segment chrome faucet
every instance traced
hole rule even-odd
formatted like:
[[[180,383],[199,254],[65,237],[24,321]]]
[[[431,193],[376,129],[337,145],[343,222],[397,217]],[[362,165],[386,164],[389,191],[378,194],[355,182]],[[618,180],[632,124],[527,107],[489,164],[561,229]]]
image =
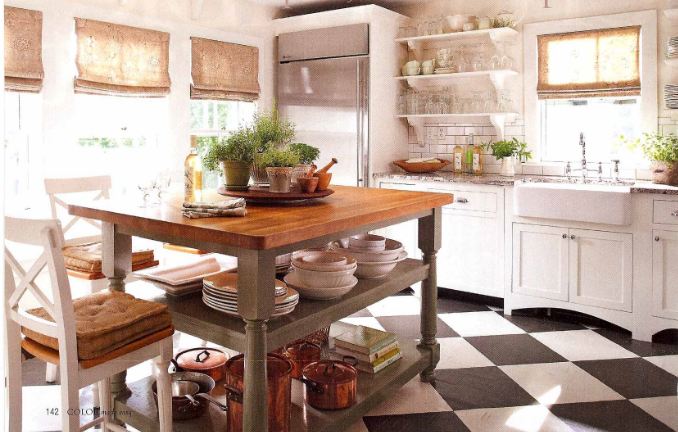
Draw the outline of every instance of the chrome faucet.
[[[586,180],[588,172],[587,168],[586,151],[586,143],[585,141],[583,132],[580,132],[580,137],[579,144],[582,148],[582,149],[581,172],[583,181],[586,182]]]

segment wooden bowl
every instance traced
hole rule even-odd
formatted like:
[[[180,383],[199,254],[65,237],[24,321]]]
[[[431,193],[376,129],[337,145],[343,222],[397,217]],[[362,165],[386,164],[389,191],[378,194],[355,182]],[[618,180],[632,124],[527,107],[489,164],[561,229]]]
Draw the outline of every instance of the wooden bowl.
[[[406,160],[399,160],[393,161],[393,164],[401,168],[407,172],[412,173],[429,173],[437,171],[452,163],[450,161],[443,159],[438,159],[441,161],[437,163],[430,162],[408,163],[407,164]]]
[[[319,181],[319,177],[297,177],[297,181],[303,193],[314,193],[318,185]]]
[[[318,180],[317,191],[323,191],[328,189],[332,177],[332,173],[314,173],[313,176],[317,178],[318,178]]]

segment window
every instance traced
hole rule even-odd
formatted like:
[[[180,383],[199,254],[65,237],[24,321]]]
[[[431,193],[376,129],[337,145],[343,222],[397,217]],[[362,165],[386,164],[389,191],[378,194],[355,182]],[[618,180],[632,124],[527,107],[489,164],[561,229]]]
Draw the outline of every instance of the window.
[[[525,122],[526,138],[541,161],[552,162],[580,161],[582,148],[578,145],[580,132],[584,133],[587,144],[587,160],[595,162],[608,162],[612,159],[619,159],[628,166],[640,165],[638,155],[621,144],[619,137],[635,138],[644,132],[657,130],[657,83],[656,14],[651,11],[530,24],[525,26]]]

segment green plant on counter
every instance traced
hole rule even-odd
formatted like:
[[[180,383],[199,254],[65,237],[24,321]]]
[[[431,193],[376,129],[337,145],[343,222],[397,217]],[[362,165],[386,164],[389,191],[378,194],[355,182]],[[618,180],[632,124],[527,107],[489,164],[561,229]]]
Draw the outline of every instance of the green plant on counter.
[[[199,144],[204,146],[204,150],[202,156],[202,162],[205,169],[212,171],[218,170],[220,161],[234,161],[251,164],[254,158],[254,154],[255,142],[253,138],[253,132],[251,128],[241,127],[237,131],[227,138],[206,137],[208,139]]]
[[[493,156],[498,160],[515,156],[519,161],[523,162],[532,158],[532,152],[527,150],[527,143],[521,141],[514,137],[513,139],[496,141],[483,146],[487,149],[491,150]]]
[[[309,165],[318,159],[320,152],[321,151],[317,148],[304,143],[294,143],[289,146],[291,150],[295,151],[299,155],[300,161],[299,163]]]
[[[277,105],[276,105],[268,112],[260,112],[255,114],[252,126],[252,137],[255,143],[257,152],[263,152],[273,145],[281,146],[287,145],[295,138],[295,127],[293,123],[285,119],[281,118]]]
[[[624,143],[632,150],[640,148],[644,154],[649,160],[664,163],[670,165],[678,163],[678,136],[672,133],[665,135],[656,133],[644,133],[641,137],[634,140],[628,140],[625,136],[620,136],[620,140]]]
[[[300,163],[300,159],[299,154],[295,151],[289,148],[289,146],[285,147],[281,147],[271,146],[262,153],[257,155],[256,162],[260,167],[292,167]]]

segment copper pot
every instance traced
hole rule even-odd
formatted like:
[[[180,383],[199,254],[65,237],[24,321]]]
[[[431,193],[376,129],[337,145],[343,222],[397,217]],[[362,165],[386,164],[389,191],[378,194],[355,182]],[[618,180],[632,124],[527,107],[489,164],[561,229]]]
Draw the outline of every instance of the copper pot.
[[[297,340],[285,346],[284,355],[293,363],[293,369],[291,375],[293,378],[298,379],[302,378],[304,367],[309,364],[320,360],[321,354],[321,347],[314,343],[304,340]]]
[[[218,382],[223,378],[226,363],[229,357],[225,352],[215,348],[209,348],[201,347],[183,351],[177,354],[172,362],[177,371],[183,371],[205,373]]]
[[[268,432],[290,432],[291,401],[291,373],[294,366],[288,359],[281,355],[269,353],[267,357],[268,405]],[[226,363],[225,388],[229,394],[228,405],[227,430],[231,432],[243,432],[243,410],[242,399],[233,395],[240,396],[244,388],[244,356],[240,354],[232,358]]]
[[[351,357],[344,357],[346,361],[330,360],[323,360],[309,364],[303,369],[304,395],[305,401],[311,406],[318,409],[332,410],[348,408],[356,403],[357,379],[358,372],[353,364],[348,364],[349,360],[355,364],[355,359]]]

